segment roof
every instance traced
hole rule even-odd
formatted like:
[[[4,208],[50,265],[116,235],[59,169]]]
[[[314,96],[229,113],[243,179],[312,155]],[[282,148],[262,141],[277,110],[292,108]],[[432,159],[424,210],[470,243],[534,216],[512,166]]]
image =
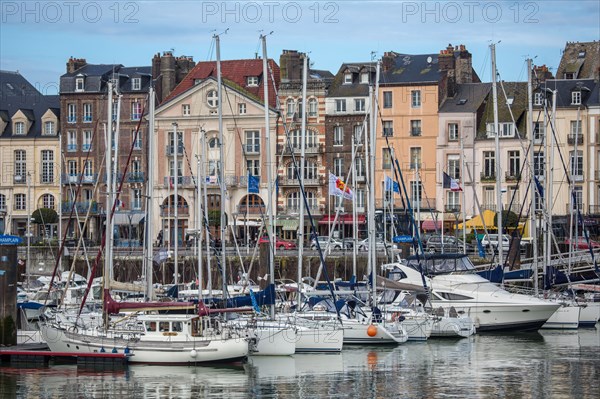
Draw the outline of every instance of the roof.
[[[330,97],[367,97],[369,92],[369,85],[358,83],[358,80],[353,81],[353,83],[349,84],[344,84],[344,76],[346,71],[349,71],[356,75],[356,80],[359,79],[358,75],[362,72],[370,72],[374,77],[374,68],[377,64],[374,62],[366,62],[362,63],[359,62],[355,63],[343,63],[334,78],[329,88],[327,96]]]
[[[564,78],[566,73],[572,73],[576,79],[584,79],[593,78],[598,79],[600,72],[600,41],[594,41],[590,42],[567,42],[558,68],[556,74],[556,78]]]
[[[152,66],[147,66],[125,67],[120,64],[86,64],[73,72],[63,74],[60,78],[60,94],[76,93],[76,79],[80,77],[84,77],[84,88],[83,93],[97,93],[106,91],[106,83],[111,77],[118,78],[120,92],[130,92],[134,93],[139,92],[147,92],[149,88],[152,78]],[[133,78],[141,78],[139,90],[133,90],[131,82]]]
[[[57,115],[60,104],[57,96],[44,96],[29,82],[18,72],[8,71],[0,71],[0,97],[2,100],[0,103],[0,117],[7,125],[3,132],[0,132],[0,138],[33,138],[41,136],[41,117],[50,109]],[[22,136],[12,136],[12,124],[9,119],[19,110],[30,120],[33,122],[28,132]]]
[[[580,106],[584,106],[598,104],[598,97],[593,95],[592,93],[597,91],[598,82],[596,82],[592,79],[557,79],[555,80],[547,80],[542,83],[540,87],[535,90],[538,91],[546,89],[555,90],[557,91],[557,99],[556,104],[558,108],[576,108]],[[581,104],[572,104],[572,91],[581,91]]]
[[[521,138],[526,137],[526,112],[528,105],[528,99],[527,82],[506,82],[502,81],[497,83],[498,107],[498,123],[513,122],[514,117],[515,124]],[[487,123],[494,123],[493,106],[493,94],[491,89],[485,101],[485,106],[477,132],[477,138],[482,139],[487,138]],[[507,104],[506,97],[513,103],[509,107]],[[515,131],[514,138],[518,138]]]
[[[263,74],[263,59],[256,59],[230,60],[221,61],[221,75],[223,80],[228,80],[247,93],[264,103]],[[203,80],[210,77],[217,78],[217,74],[216,61],[207,61],[205,62],[199,62],[174,89],[162,103],[165,103],[187,91],[195,85],[198,80]],[[273,77],[275,81],[275,87],[278,87],[280,82],[280,72],[279,67],[272,59],[268,59],[268,64]],[[271,76],[268,77],[269,87],[269,106],[273,108],[276,104],[277,95],[273,89],[273,85]],[[247,86],[246,77],[255,76],[259,78],[259,84],[256,86]]]
[[[467,83],[457,85],[454,97],[446,98],[440,106],[439,113],[458,113],[462,112],[469,113],[475,113],[485,101],[491,90],[491,83]]]
[[[381,73],[380,84],[409,83],[419,83],[438,82],[440,75],[438,64],[438,54],[423,54],[419,55],[399,54],[395,54],[393,66],[387,71]]]

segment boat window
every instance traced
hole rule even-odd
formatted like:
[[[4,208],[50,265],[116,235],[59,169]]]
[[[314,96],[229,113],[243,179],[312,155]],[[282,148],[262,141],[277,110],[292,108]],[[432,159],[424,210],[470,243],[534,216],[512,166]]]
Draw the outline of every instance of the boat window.
[[[147,321],[145,322],[146,326],[146,330],[149,331],[156,331],[156,322],[151,321]]]
[[[169,331],[169,322],[160,322],[159,325],[159,329],[161,332],[168,331]]]
[[[473,299],[473,298],[463,295],[452,293],[443,292],[439,292],[439,296],[440,294],[444,299],[449,300],[469,300]]]
[[[177,332],[181,332],[182,330],[182,323],[180,322],[172,322],[172,331]]]

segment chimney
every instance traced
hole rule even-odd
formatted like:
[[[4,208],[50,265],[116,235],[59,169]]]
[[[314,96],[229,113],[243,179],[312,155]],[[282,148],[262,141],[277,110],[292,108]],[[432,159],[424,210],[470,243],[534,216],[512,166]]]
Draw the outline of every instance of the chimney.
[[[455,67],[456,69],[455,75],[457,84],[469,83],[473,83],[472,55],[467,49],[465,45],[461,44],[458,48],[458,56]]]
[[[440,50],[439,57],[438,55],[439,70],[442,71],[454,70],[455,68],[454,48],[450,43],[445,50]]]
[[[395,63],[396,54],[393,52],[384,52],[384,54],[382,58],[382,72],[386,72],[394,67]]]
[[[282,82],[297,81],[302,79],[302,69],[303,61],[301,57],[301,53],[296,50],[283,50],[283,51],[280,57],[280,74]]]
[[[534,64],[533,71],[533,80],[539,82],[543,82],[547,80],[554,79],[553,75],[552,74],[549,70],[547,66],[545,64],[541,66],[535,66]]]
[[[87,64],[86,59],[81,59],[70,57],[66,65],[67,67],[67,73],[72,73],[76,71]]]

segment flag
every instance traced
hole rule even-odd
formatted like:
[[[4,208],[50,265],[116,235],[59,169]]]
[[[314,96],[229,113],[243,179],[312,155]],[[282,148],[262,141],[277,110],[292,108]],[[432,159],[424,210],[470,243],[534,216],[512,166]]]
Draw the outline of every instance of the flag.
[[[248,177],[248,193],[253,193],[258,194],[259,192],[259,180],[258,176],[254,176],[250,175]]]
[[[345,198],[343,199],[353,200],[353,193],[346,183],[345,183],[339,178],[330,172],[329,177],[329,195],[338,196]]]
[[[163,263],[164,261],[168,259],[168,254],[167,250],[162,249],[160,250],[159,250],[153,258],[153,262],[159,264],[159,265]]]
[[[462,189],[459,184],[457,180],[450,177],[447,173],[443,172],[443,188],[448,188],[452,191],[462,191]]]
[[[535,184],[539,195],[543,200],[544,197],[544,189],[539,180],[537,177],[534,177]]]
[[[399,185],[398,182],[393,181],[389,176],[385,176],[385,191],[392,191],[398,193],[400,193]]]

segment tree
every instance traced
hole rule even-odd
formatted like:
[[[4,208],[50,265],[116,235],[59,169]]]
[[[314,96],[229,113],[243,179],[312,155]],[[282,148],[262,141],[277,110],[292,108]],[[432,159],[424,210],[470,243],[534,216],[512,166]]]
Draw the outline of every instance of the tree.
[[[53,224],[58,222],[58,215],[56,211],[52,209],[48,208],[40,208],[36,210],[32,213],[33,223],[38,224]]]
[[[514,229],[518,227],[519,219],[518,215],[514,212],[507,210],[501,211],[502,218],[502,222],[503,230],[508,229]],[[498,212],[494,217],[494,225],[498,227]]]

